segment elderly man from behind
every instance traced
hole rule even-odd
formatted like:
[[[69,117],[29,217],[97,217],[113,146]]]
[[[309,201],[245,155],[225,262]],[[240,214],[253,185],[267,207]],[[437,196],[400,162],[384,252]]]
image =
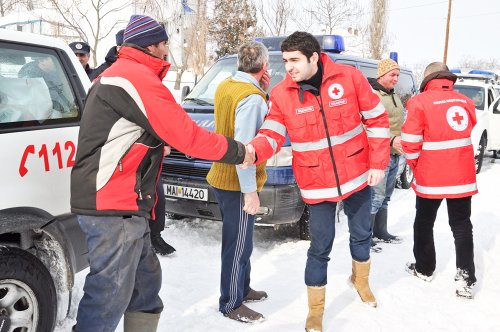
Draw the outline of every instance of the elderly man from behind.
[[[258,193],[263,187],[266,180],[265,163],[245,169],[226,164],[214,163],[206,179],[214,189],[223,220],[222,234],[221,271],[219,309],[226,317],[243,322],[255,322],[263,319],[263,315],[250,309],[243,302],[259,301],[267,298],[267,292],[253,290],[250,286],[250,275],[251,267],[250,258],[253,248],[253,232],[256,212],[260,205]],[[240,46],[238,53],[238,70],[236,74],[222,82],[217,88],[214,101],[215,131],[247,144],[256,134],[267,114],[266,91],[269,86],[269,77],[267,70],[269,57],[267,49],[262,43],[249,42]]]

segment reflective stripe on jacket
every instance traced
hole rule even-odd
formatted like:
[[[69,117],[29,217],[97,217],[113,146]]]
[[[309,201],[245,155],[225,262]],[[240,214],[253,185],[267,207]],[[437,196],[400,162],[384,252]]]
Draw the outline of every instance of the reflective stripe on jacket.
[[[319,97],[305,91],[303,103],[299,98],[299,85],[288,75],[271,91],[268,115],[256,138],[251,142],[256,150],[258,161],[266,160],[279,151],[288,132],[293,152],[292,168],[304,201],[311,204],[327,201],[338,201],[366,187],[369,168],[384,170],[389,162],[389,125],[388,116],[379,98],[372,90],[368,82],[360,71],[350,66],[335,63],[325,54],[320,54],[323,67],[323,76]],[[332,146],[331,152],[328,144]]]
[[[473,102],[465,96],[453,90],[453,81],[442,78],[431,80],[427,85],[424,92],[410,99],[407,105],[408,112],[406,121],[402,128],[402,143],[407,162],[414,171],[415,181],[412,186],[418,196],[428,198],[457,198],[470,196],[477,193],[474,153],[470,136],[476,121],[475,107]]]

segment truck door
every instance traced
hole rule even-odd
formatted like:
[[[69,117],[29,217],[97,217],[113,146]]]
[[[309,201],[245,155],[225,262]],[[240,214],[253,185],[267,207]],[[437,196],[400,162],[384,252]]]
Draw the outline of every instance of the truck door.
[[[54,215],[70,212],[69,204],[70,172],[74,162],[82,104],[81,97],[74,94],[75,89],[84,91],[80,82],[77,88],[75,79],[66,74],[69,60],[66,55],[53,49],[33,45],[5,42],[0,42],[0,144],[2,151],[0,158],[0,172],[2,176],[2,188],[9,188],[0,195],[0,210],[8,207],[25,206],[40,208]]]
[[[493,103],[490,107],[489,112],[490,119],[489,120],[489,126],[488,135],[489,133],[488,142],[488,149],[497,151],[500,150],[500,96]]]

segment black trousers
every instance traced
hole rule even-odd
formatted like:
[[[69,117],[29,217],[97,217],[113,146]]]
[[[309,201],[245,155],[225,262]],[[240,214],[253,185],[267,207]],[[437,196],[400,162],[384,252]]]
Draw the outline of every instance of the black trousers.
[[[159,180],[156,188],[156,192],[158,199],[157,203],[154,209],[155,217],[156,215],[156,220],[149,219],[149,225],[151,232],[151,236],[160,236],[161,231],[163,231],[165,227],[165,198],[163,184]]]
[[[416,270],[421,273],[428,276],[432,275],[436,267],[436,256],[433,233],[433,229],[438,209],[443,199],[429,199],[416,196],[416,215],[414,225],[414,246],[413,250],[416,261]],[[476,282],[473,248],[473,239],[472,224],[470,220],[471,210],[471,197],[452,199],[446,199],[448,211],[449,222],[455,242],[456,263],[456,267],[467,272],[469,282]]]

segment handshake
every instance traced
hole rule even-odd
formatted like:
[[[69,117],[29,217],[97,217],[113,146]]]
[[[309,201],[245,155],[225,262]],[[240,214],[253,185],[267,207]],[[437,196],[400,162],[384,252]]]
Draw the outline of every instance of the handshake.
[[[254,164],[256,160],[256,156],[254,147],[250,144],[248,144],[245,146],[246,154],[245,152],[245,157],[243,163],[238,166],[242,169],[246,169],[250,166]]]

